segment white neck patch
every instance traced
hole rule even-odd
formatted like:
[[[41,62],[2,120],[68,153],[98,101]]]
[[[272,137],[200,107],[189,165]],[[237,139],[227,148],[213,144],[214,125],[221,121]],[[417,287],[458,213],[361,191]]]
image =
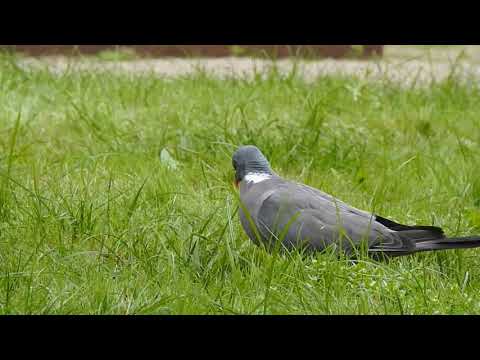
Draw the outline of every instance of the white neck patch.
[[[245,182],[249,183],[251,182],[255,183],[259,183],[266,180],[270,179],[272,177],[270,174],[264,173],[248,173],[244,178]]]

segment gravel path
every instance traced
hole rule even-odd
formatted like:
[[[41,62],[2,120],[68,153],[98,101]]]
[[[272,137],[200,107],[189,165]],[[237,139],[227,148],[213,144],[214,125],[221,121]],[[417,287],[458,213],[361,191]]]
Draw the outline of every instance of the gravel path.
[[[298,72],[308,81],[313,81],[319,77],[329,74],[346,75],[355,75],[363,79],[374,80],[388,80],[397,81],[405,85],[426,83],[430,80],[434,79],[438,81],[447,78],[454,68],[456,74],[476,80],[480,78],[480,65],[473,62],[462,61],[454,65],[454,61],[430,61],[423,59],[387,59],[375,61],[338,60],[329,59],[314,61],[307,61],[279,60],[275,63],[281,73],[288,74],[296,64]],[[28,69],[34,67],[46,67],[54,73],[63,73],[67,71],[102,71],[125,72],[137,74],[154,74],[159,76],[172,77],[191,74],[200,69],[220,77],[239,76],[250,77],[257,72],[264,73],[275,64],[271,61],[258,59],[244,58],[188,59],[151,59],[115,62],[103,61],[92,59],[71,59],[62,57],[39,58],[24,58],[18,61],[21,68]]]

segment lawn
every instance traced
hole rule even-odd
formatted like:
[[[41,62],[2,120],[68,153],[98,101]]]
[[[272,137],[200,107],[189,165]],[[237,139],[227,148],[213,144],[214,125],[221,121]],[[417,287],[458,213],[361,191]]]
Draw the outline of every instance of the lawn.
[[[275,71],[249,79],[233,78],[221,80],[201,72],[171,79],[127,74],[75,72],[55,76],[44,70],[25,71],[17,67],[10,56],[0,57],[0,314],[447,314],[480,313],[480,249],[420,254],[393,260],[387,263],[364,259],[355,263],[326,254],[305,257],[298,253],[271,255],[251,243],[240,227],[237,215],[238,204],[231,164],[231,155],[240,144],[257,144],[280,175],[317,187],[359,208],[368,210],[404,223],[442,226],[449,235],[480,234],[480,130],[480,91],[476,82],[454,79],[408,89],[392,82],[328,76],[307,83],[294,73],[282,75]]]

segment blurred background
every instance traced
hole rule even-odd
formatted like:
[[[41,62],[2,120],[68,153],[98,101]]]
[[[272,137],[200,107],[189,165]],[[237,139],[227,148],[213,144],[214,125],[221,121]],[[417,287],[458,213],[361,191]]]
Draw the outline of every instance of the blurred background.
[[[213,57],[246,56],[264,56],[287,57],[293,55],[300,55],[305,57],[354,58],[369,58],[373,57],[392,58],[407,58],[429,56],[434,60],[438,60],[461,56],[473,61],[478,61],[480,57],[480,46],[476,45],[0,45],[5,49],[13,50],[21,54],[38,56],[39,55],[67,55],[78,54],[103,56],[107,58],[116,56],[123,60],[141,57],[186,57],[190,56]]]
[[[211,57],[244,56],[259,55],[266,54],[270,56],[274,56],[283,57],[296,54],[338,58],[352,56],[368,57],[374,55],[382,56],[384,45],[362,45],[358,46],[348,45],[310,45],[306,46],[302,45],[128,45],[124,46],[114,45],[10,45],[9,47],[19,52],[34,55],[47,55],[70,54],[80,53],[85,54],[96,54],[107,51],[121,51],[134,54],[141,56],[198,56]]]

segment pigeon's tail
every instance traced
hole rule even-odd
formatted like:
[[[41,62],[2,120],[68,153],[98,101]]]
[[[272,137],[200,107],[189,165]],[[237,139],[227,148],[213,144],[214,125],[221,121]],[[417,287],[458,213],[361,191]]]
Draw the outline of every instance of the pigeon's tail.
[[[396,223],[390,220],[377,216],[376,220],[396,232],[402,240],[403,244],[402,248],[392,248],[384,247],[382,250],[385,255],[394,256],[406,255],[418,252],[473,248],[480,247],[480,236],[471,236],[450,238],[446,237],[442,229],[437,227],[429,226],[408,226]]]
[[[415,252],[432,251],[443,250],[456,249],[460,249],[473,248],[480,247],[480,236],[470,236],[468,237],[448,238],[444,238],[432,240],[417,242]]]
[[[400,234],[404,245],[396,248],[386,246],[382,246],[379,248],[369,249],[371,255],[375,258],[381,259],[400,256],[409,255],[419,252],[440,251],[444,250],[463,249],[475,248],[480,247],[480,236],[474,236],[453,238],[441,237],[437,234],[433,234],[427,230],[421,230],[419,231],[405,231]]]

